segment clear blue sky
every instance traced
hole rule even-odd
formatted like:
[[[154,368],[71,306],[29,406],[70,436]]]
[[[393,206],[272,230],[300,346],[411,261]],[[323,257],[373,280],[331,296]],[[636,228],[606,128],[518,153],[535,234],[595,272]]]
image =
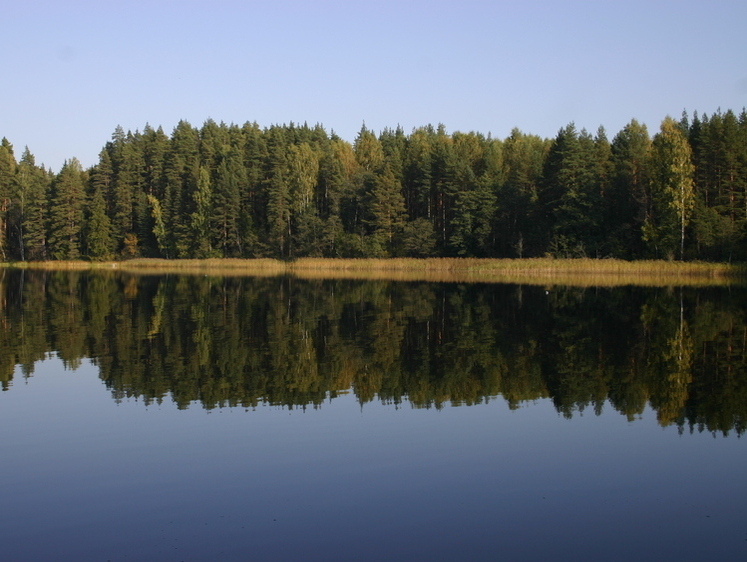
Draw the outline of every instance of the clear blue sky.
[[[117,125],[132,130],[161,125],[169,136],[180,118],[200,127],[207,118],[232,123],[255,121],[262,127],[277,123],[319,123],[352,143],[363,122],[376,132],[401,125],[408,134],[415,126],[443,123],[449,132],[473,130],[505,139],[513,128],[551,138],[570,121],[593,132],[603,124],[610,139],[633,117],[647,124],[653,134],[666,114],[678,118],[684,109],[711,114],[719,108],[740,112],[747,102],[747,1],[717,1],[513,1],[261,1],[74,1],[0,0],[0,43],[3,59],[0,81],[0,133],[13,143],[18,158],[26,144],[38,161],[57,171],[65,159],[75,156],[86,166],[92,166]]]

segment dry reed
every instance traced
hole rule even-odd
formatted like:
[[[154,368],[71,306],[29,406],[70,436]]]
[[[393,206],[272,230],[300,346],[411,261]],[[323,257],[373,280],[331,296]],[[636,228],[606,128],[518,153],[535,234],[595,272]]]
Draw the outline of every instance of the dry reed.
[[[511,283],[535,285],[607,286],[628,285],[669,286],[691,285],[700,286],[742,283],[746,280],[744,266],[696,262],[600,260],[588,259],[494,259],[448,258],[340,259],[302,258],[291,261],[282,261],[270,259],[222,259],[188,260],[138,259],[116,262],[55,261],[51,262],[28,262],[5,264],[6,267],[59,270],[114,270],[145,274],[174,273],[219,276],[267,276],[292,275],[301,278],[373,279],[411,281]]]

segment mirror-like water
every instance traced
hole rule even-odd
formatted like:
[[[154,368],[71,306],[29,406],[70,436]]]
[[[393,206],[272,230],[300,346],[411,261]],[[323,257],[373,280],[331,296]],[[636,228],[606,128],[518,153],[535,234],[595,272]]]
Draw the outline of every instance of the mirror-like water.
[[[0,542],[5,559],[313,560],[512,559],[742,559],[747,553],[747,450],[743,436],[747,414],[747,289],[588,289],[413,283],[193,277],[139,277],[26,271],[5,273],[0,284],[0,381],[0,438],[2,457]]]

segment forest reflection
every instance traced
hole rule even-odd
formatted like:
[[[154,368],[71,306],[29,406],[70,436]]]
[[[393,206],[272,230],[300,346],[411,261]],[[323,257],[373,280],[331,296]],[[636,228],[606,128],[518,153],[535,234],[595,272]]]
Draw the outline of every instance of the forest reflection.
[[[254,278],[167,275],[139,276],[113,272],[3,271],[0,275],[0,378],[3,390],[9,390],[18,364],[23,377],[32,377],[35,363],[56,352],[69,369],[90,357],[100,369],[100,376],[116,400],[134,396],[148,405],[171,399],[181,408],[255,407],[262,404],[290,407],[317,407],[343,393],[353,393],[361,404],[374,400],[420,407],[479,404],[500,396],[514,409],[524,402],[549,397],[566,418],[589,409],[599,412],[606,403],[633,421],[650,404],[662,425],[675,424],[684,430],[743,434],[747,418],[747,290],[742,288],[573,288],[506,285],[342,280],[302,280],[290,277]]]

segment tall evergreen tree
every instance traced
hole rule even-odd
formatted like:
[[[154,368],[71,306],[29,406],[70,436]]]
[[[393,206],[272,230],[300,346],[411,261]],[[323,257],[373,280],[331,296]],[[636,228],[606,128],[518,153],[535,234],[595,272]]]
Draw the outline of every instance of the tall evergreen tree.
[[[155,226],[150,198],[154,197],[160,201],[164,194],[164,168],[166,155],[169,145],[169,140],[161,128],[154,129],[147,123],[140,138],[140,143],[143,167],[142,172],[142,189],[137,193],[135,203],[136,227],[141,255],[154,257],[163,255],[161,246],[155,234]]]
[[[551,147],[543,171],[542,190],[540,194],[540,203],[545,226],[548,235],[547,248],[552,254],[561,257],[574,257],[585,256],[590,249],[588,244],[593,244],[596,227],[595,212],[599,207],[594,187],[593,160],[593,141],[588,133],[583,129],[579,135],[575,128],[575,124],[572,123],[560,130]]]
[[[247,180],[242,155],[239,149],[225,146],[223,158],[218,166],[212,192],[211,215],[211,234],[213,241],[213,247],[220,250],[222,257],[238,257],[242,255],[242,249],[239,223],[241,211],[241,192],[242,186]]]
[[[372,254],[376,257],[392,257],[400,254],[400,241],[406,218],[406,212],[401,184],[390,166],[386,164],[381,174],[377,175],[370,197],[369,205],[371,210],[373,231],[372,240]]]
[[[614,257],[633,258],[644,256],[643,235],[643,227],[651,211],[649,172],[651,152],[651,141],[646,126],[639,123],[634,119],[621,130],[614,138],[611,146],[613,171],[610,189],[606,197],[606,213],[605,221],[609,251]]]
[[[4,261],[10,255],[10,249],[8,246],[8,215],[11,204],[11,196],[15,182],[16,166],[17,166],[12,145],[4,136],[0,142],[0,255]]]
[[[195,194],[199,172],[199,134],[187,121],[182,120],[176,126],[171,136],[169,149],[166,154],[164,169],[164,193],[160,201],[167,230],[167,242],[163,245],[168,258],[182,258],[191,257],[193,242],[191,235],[191,216],[195,209]]]
[[[498,249],[499,255],[509,257],[522,257],[540,254],[544,249],[543,234],[540,230],[540,222],[535,220],[543,167],[549,143],[537,136],[524,134],[519,129],[513,129],[510,136],[505,140],[503,148],[503,180],[498,191],[497,213]]]
[[[433,190],[432,179],[433,138],[435,134],[432,127],[425,127],[414,130],[408,139],[405,161],[405,194],[405,199],[410,219],[425,218],[431,222],[433,228],[434,207],[432,197]]]
[[[23,202],[20,228],[21,238],[19,259],[26,260],[42,260],[48,258],[47,245],[47,225],[48,199],[50,183],[50,176],[44,169],[36,166],[34,157],[26,146],[19,166],[18,181],[19,189]]]
[[[103,192],[98,186],[94,186],[90,202],[87,207],[87,218],[85,228],[85,252],[88,257],[94,260],[108,260],[112,258],[113,254],[113,239],[111,233],[111,222],[106,212],[106,204],[104,199]]]
[[[56,259],[78,259],[80,255],[81,234],[83,225],[85,198],[85,177],[79,162],[75,157],[64,163],[52,186],[51,204],[49,216],[49,252]]]
[[[209,173],[207,167],[201,166],[199,170],[199,176],[197,184],[197,188],[193,194],[195,203],[195,210],[191,215],[191,232],[192,244],[191,255],[197,259],[211,257],[210,230],[211,205],[212,197],[212,191]]]
[[[263,162],[266,152],[265,140],[261,130],[256,123],[246,123],[240,129],[241,141],[239,145],[243,151],[243,157],[245,180],[240,187],[240,209],[239,226],[242,255],[248,257],[256,257],[264,254],[263,245],[260,241],[259,233],[265,231],[266,217],[266,200],[262,185],[264,177],[264,169]]]
[[[274,127],[267,132],[268,138],[268,153],[265,186],[267,194],[267,205],[266,210],[268,231],[267,240],[272,255],[283,259],[290,257],[291,223],[291,209],[290,186],[286,176],[287,172],[287,147],[284,131],[278,127]]]

